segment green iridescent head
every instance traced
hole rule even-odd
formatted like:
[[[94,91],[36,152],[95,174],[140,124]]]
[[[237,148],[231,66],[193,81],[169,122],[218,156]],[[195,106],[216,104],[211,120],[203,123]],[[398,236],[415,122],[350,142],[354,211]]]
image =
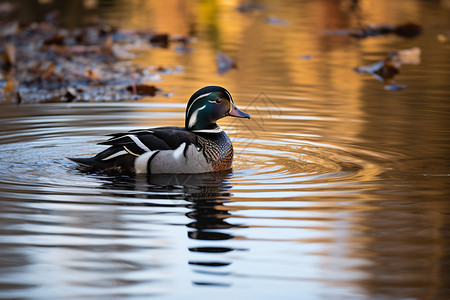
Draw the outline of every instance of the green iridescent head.
[[[194,132],[219,132],[221,131],[220,127],[216,124],[217,120],[227,116],[231,116],[250,119],[250,115],[238,109],[234,103],[230,93],[225,89],[219,86],[208,86],[199,90],[192,95],[187,105],[186,111],[185,126],[187,130]]]

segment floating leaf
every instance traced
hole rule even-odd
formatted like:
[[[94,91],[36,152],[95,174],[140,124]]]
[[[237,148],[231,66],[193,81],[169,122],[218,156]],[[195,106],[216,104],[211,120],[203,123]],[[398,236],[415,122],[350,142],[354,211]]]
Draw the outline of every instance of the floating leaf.
[[[414,48],[400,50],[390,53],[389,56],[391,60],[395,60],[400,64],[408,64],[417,65],[421,63],[421,49],[418,47],[412,47]]]
[[[168,48],[169,44],[169,35],[167,34],[156,34],[150,38],[150,42],[152,46],[164,48]]]
[[[265,6],[257,3],[254,1],[250,1],[250,3],[242,3],[238,6],[235,9],[242,13],[246,13],[250,12],[257,11],[265,10]]]
[[[407,88],[407,85],[400,85],[396,84],[393,84],[389,85],[385,85],[384,87],[386,90],[397,91],[403,90]]]
[[[275,17],[271,16],[266,19],[267,23],[275,25],[289,25],[289,22],[285,20]]]
[[[355,71],[359,73],[367,73],[371,74],[374,73],[384,67],[385,61],[383,60],[366,66],[362,66],[354,68]]]
[[[399,25],[394,29],[394,33],[398,35],[406,38],[412,38],[417,36],[420,35],[422,31],[422,27],[419,25],[412,23],[408,23],[406,24]]]
[[[382,82],[387,83],[385,84],[390,84],[395,76],[399,73],[399,69],[389,60],[391,59],[387,59],[367,66],[363,66],[355,68],[354,69],[356,72],[361,73],[366,73],[371,74],[376,78]]]
[[[218,73],[221,74],[223,74],[234,68],[237,68],[237,64],[236,63],[232,58],[228,56],[224,53],[220,51],[218,51],[216,57],[216,61],[218,69]]]
[[[408,38],[412,38],[417,36],[421,34],[422,30],[422,26],[412,23],[405,23],[407,24],[396,25],[398,26],[386,25],[366,25],[359,29],[344,29],[324,31],[328,34],[342,35],[346,35],[357,38],[364,38],[390,34],[395,34],[402,37]]]
[[[386,59],[372,64],[367,66],[361,66],[353,69],[359,73],[366,73],[371,74],[380,81],[385,83],[385,89],[388,90],[396,90],[396,91],[405,89],[408,86],[404,85],[399,85],[395,83],[394,78],[400,71],[401,64],[420,64],[421,49],[417,47],[413,48],[395,51],[390,53]]]

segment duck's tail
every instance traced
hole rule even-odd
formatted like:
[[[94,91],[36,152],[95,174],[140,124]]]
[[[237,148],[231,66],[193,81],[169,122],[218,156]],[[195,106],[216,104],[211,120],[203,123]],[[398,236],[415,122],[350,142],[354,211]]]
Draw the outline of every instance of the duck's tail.
[[[95,168],[98,163],[97,162],[94,157],[85,158],[81,158],[65,157],[69,160],[76,163],[80,166],[87,168]]]

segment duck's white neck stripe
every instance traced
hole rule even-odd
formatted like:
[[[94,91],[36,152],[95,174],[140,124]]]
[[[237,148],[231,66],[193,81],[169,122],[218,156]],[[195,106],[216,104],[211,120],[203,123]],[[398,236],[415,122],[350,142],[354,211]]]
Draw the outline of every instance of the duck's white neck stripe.
[[[150,151],[151,151],[148,147],[139,140],[139,138],[134,135],[130,135],[132,134],[128,135],[127,136],[132,139],[135,144],[143,150],[147,152]]]
[[[191,128],[196,124],[197,120],[197,116],[199,112],[199,111],[203,110],[206,106],[206,103],[205,105],[199,108],[193,112],[189,120],[188,128]]]
[[[187,109],[186,117],[189,117],[190,116],[190,112],[191,108],[196,101],[202,98],[209,96],[212,92],[208,92],[210,93],[206,93],[201,95],[194,99],[190,105]],[[191,124],[191,120],[189,120],[189,124]],[[195,122],[194,123],[195,125]]]

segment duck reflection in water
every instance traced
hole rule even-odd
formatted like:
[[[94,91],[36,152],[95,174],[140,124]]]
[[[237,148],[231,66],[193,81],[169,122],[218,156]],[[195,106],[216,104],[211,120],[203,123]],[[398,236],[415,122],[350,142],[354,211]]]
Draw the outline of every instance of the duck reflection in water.
[[[229,283],[217,281],[218,276],[227,276],[229,272],[215,271],[214,267],[223,267],[233,264],[228,260],[221,259],[220,255],[237,250],[231,247],[225,247],[222,242],[219,248],[217,242],[234,239],[234,235],[230,234],[226,229],[237,228],[242,226],[231,224],[225,220],[232,215],[225,208],[223,204],[231,199],[229,180],[232,170],[221,172],[185,175],[181,174],[173,174],[152,176],[120,177],[109,177],[108,182],[104,184],[105,194],[109,196],[130,197],[129,190],[140,192],[131,194],[137,198],[144,198],[151,201],[126,204],[129,205],[163,207],[185,207],[191,210],[185,214],[192,221],[186,224],[188,230],[187,234],[190,239],[199,241],[201,245],[192,247],[188,249],[197,259],[188,261],[189,265],[193,266],[195,273],[206,275],[215,275],[215,281],[192,281],[194,285],[216,286],[227,287]],[[211,256],[212,252],[220,257]],[[208,255],[203,258],[202,253]]]

